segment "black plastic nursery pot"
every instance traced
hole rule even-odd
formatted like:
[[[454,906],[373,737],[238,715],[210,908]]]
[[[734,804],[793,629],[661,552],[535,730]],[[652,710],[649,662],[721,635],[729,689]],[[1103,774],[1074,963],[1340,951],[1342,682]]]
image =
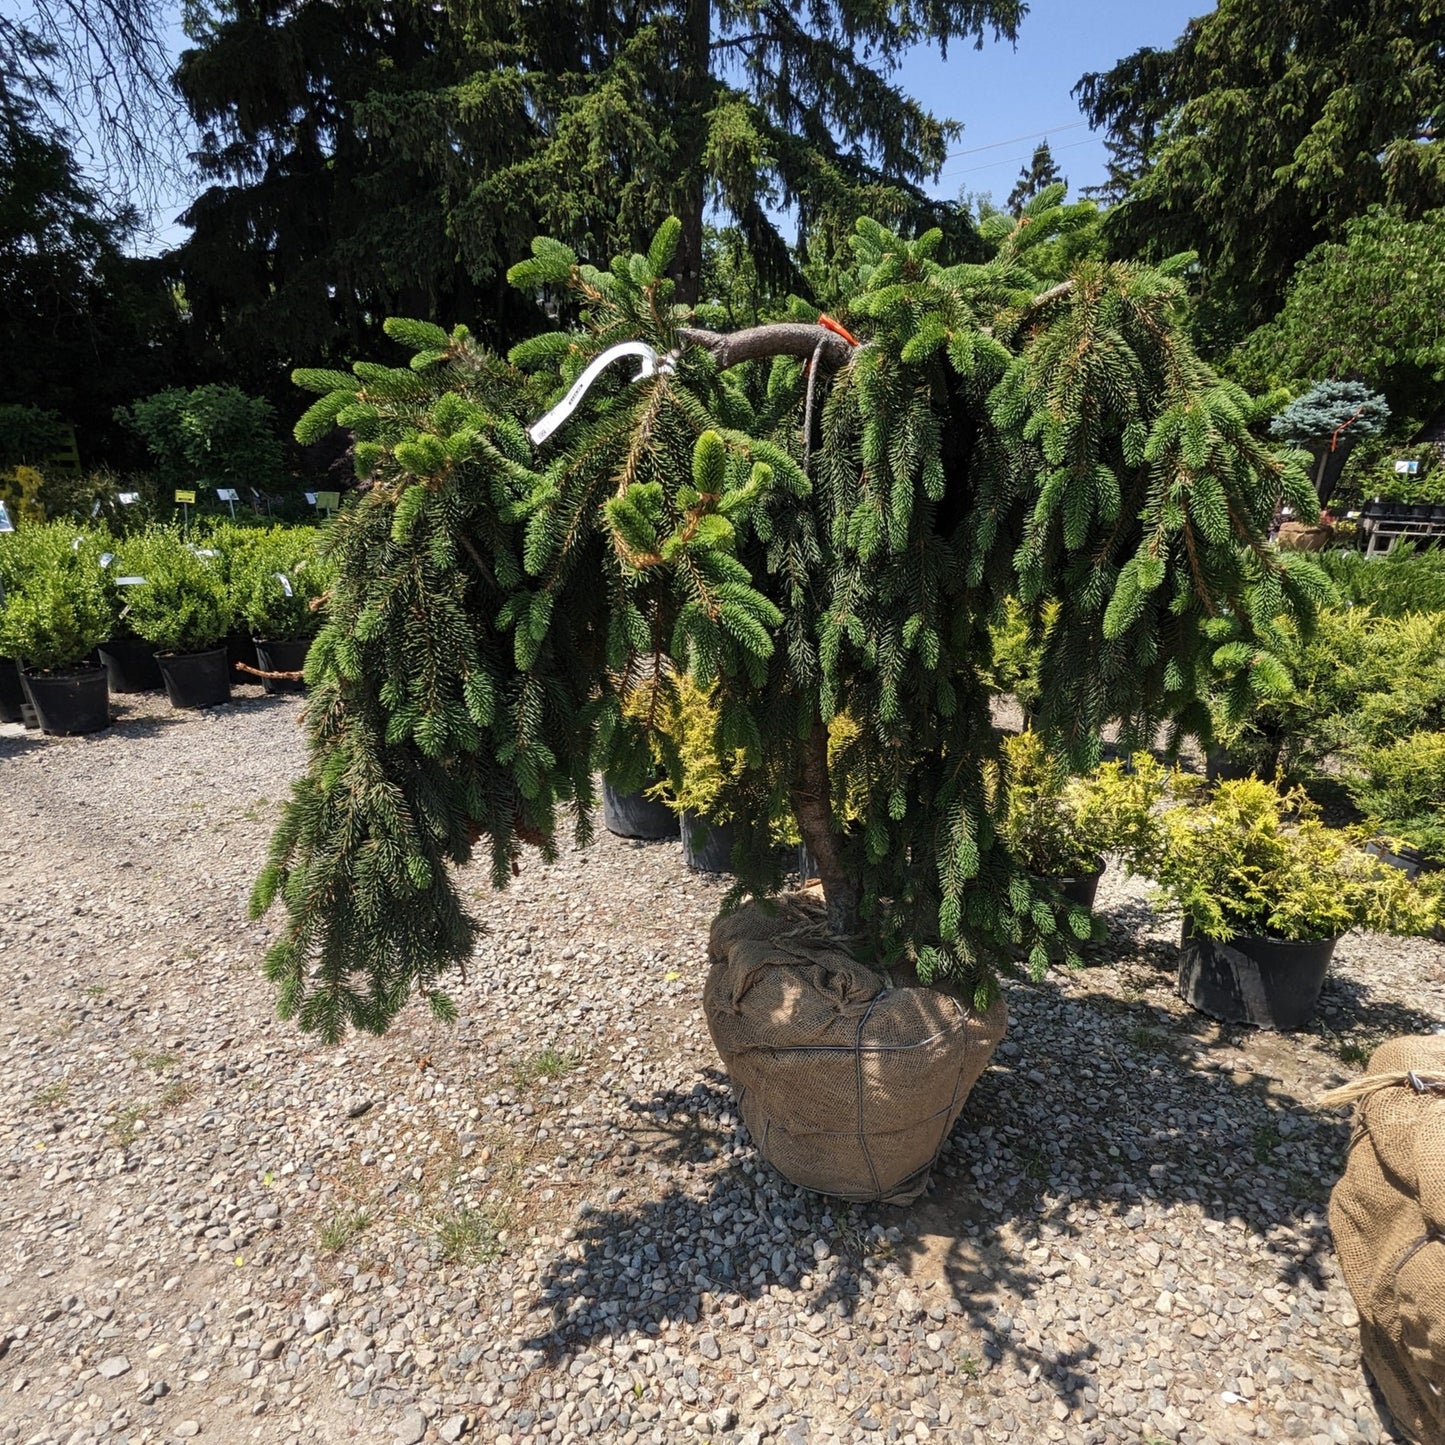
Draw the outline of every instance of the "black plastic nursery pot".
[[[1048,875],[1043,880],[1068,901],[1091,911],[1095,903],[1100,882],[1106,867],[1106,860],[1100,857],[1095,868],[1087,872],[1079,871],[1063,875]]]
[[[112,638],[98,648],[100,661],[106,671],[109,689],[113,693],[132,693],[162,690],[163,684],[153,644],[139,638],[122,636]]]
[[[1256,776],[1267,779],[1273,778],[1277,772],[1279,757],[1279,749],[1257,755],[1253,758],[1235,758],[1224,748],[1210,748],[1206,754],[1206,778],[1208,782],[1241,780]]]
[[[167,695],[174,708],[197,708],[229,703],[231,696],[231,675],[227,650],[223,645],[210,650],[196,653],[157,653],[157,659]]]
[[[26,698],[18,663],[12,658],[0,658],[0,722],[21,723],[25,720],[23,710]]]
[[[1404,872],[1408,878],[1413,879],[1419,874],[1425,862],[1424,855],[1415,849],[1403,844],[1393,846],[1378,840],[1366,843],[1364,851],[1388,865]]]
[[[240,669],[254,665],[255,645],[250,633],[245,628],[229,632],[226,637],[224,646],[228,674],[233,681],[254,681],[249,675]]]
[[[254,646],[258,668],[263,672],[302,672],[311,646],[311,638],[296,640],[256,640]],[[305,682],[299,678],[262,677],[260,681],[266,694],[301,693],[305,691]]]
[[[1186,917],[1183,933],[1178,979],[1179,995],[1194,1008],[1219,1020],[1281,1031],[1301,1029],[1315,1011],[1338,938],[1292,941],[1238,934],[1226,944],[1197,934]]]
[[[626,838],[649,841],[674,840],[678,837],[677,814],[664,803],[647,797],[644,792],[618,793],[604,778],[603,787],[603,814],[605,827],[615,835]]]
[[[101,666],[83,667],[53,672],[26,670],[22,673],[24,686],[43,732],[54,735],[80,735],[102,730],[111,724],[106,670]]]
[[[680,814],[684,860],[687,866],[697,871],[720,873],[732,871],[731,854],[737,839],[737,832],[735,823],[711,823],[685,811]]]

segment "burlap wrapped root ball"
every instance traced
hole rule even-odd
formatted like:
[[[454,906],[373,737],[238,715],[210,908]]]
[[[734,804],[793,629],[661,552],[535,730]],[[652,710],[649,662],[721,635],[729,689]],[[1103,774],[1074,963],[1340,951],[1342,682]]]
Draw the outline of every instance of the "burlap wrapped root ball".
[[[910,1203],[926,1188],[932,1166],[974,1085],[1006,1031],[1007,1011],[1001,998],[980,1014],[954,988],[918,986],[916,977],[885,976],[860,964],[824,933],[817,894],[794,894],[775,901],[775,913],[753,905],[721,917],[713,924],[704,1004],[711,1035],[733,1082],[742,1116],[761,1154],[786,1178],[804,1188],[858,1202]]]
[[[1362,1355],[1399,1428],[1419,1445],[1445,1445],[1445,1036],[1396,1038],[1374,1052],[1364,1077],[1325,1097],[1327,1104],[1359,1099],[1346,1168],[1331,1197],[1329,1219],[1341,1268],[1360,1315]]]

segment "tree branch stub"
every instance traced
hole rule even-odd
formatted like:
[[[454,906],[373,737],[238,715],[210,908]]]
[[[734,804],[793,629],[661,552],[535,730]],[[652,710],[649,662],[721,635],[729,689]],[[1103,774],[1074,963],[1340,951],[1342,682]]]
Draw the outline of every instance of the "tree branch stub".
[[[720,369],[726,369],[744,362],[786,355],[808,360],[818,353],[821,364],[835,371],[846,365],[855,348],[842,336],[822,325],[802,323],[771,323],[727,334],[696,328],[680,328],[678,334],[681,342],[701,346],[711,353]]]

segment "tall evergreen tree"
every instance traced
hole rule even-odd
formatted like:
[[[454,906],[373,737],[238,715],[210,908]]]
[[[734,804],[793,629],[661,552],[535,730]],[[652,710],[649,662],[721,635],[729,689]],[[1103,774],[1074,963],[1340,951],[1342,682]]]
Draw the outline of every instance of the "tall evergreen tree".
[[[1295,265],[1314,247],[1376,203],[1394,206],[1407,220],[1445,203],[1445,153],[1437,137],[1445,101],[1445,60],[1439,6],[1408,0],[1285,0],[1263,6],[1251,0],[1222,0],[1214,11],[1191,23],[1172,50],[1140,50],[1107,72],[1084,76],[1078,91],[1092,124],[1109,126],[1120,141],[1138,135],[1148,147],[1146,169],[1110,218],[1111,239],[1127,254],[1156,258],[1188,249],[1199,252],[1204,324],[1220,347],[1274,315]]]
[[[449,62],[451,29],[434,7],[374,0],[245,0],[190,15],[191,48],[182,57],[175,80],[202,136],[197,160],[206,188],[183,218],[193,231],[173,259],[197,328],[221,348],[231,375],[251,390],[275,389],[281,373],[296,364],[352,354],[373,339],[377,318],[399,308],[418,314],[473,314],[479,309],[468,268],[459,260],[434,179],[392,148],[377,144],[358,118],[361,107],[384,91],[453,83],[461,73]],[[509,145],[507,125],[497,126],[497,144]]]
[[[505,290],[505,263],[543,226],[594,255],[636,248],[670,211],[684,219],[674,276],[685,299],[698,299],[705,217],[712,206],[734,222],[769,284],[803,284],[773,215],[790,206],[800,221],[805,254],[834,248],[860,211],[874,211],[910,228],[946,221],[967,241],[967,222],[926,195],[921,183],[942,164],[951,128],[905,96],[890,75],[907,46],[1015,34],[1021,0],[819,0],[804,10],[779,0],[628,0],[622,4],[453,0],[437,7],[369,0],[237,0],[197,25],[177,81],[205,137],[200,164],[213,183],[186,217],[196,232],[179,259],[200,326],[234,339],[234,353],[317,360],[353,352],[373,318],[398,309],[425,316],[467,316],[499,337],[517,334],[526,299]]]
[[[1015,184],[1006,201],[1007,208],[1014,217],[1021,215],[1026,204],[1048,188],[1064,182],[1046,138],[1035,149],[1030,161],[1022,168]]]
[[[1307,515],[1314,496],[1304,469],[1263,449],[1245,425],[1246,397],[1199,361],[1179,328],[1179,282],[1141,267],[1089,262],[1053,286],[1030,271],[1031,252],[1055,235],[1059,215],[1041,199],[986,264],[940,264],[940,232],[909,241],[860,219],[848,324],[862,344],[826,325],[790,321],[724,334],[694,328],[669,276],[683,227],[670,221],[648,250],[597,270],[557,241],[540,241],[512,278],[526,292],[555,287],[574,298],[587,324],[536,336],[499,361],[463,330],[393,320],[387,331],[416,351],[410,367],[298,372],[298,383],[321,394],[297,434],[351,427],[364,494],[337,519],[330,617],[309,658],[311,762],[280,824],[253,908],[284,902],[288,918],[267,963],[285,1014],[333,1039],[350,1026],[384,1029],[415,988],[446,1016],[445,973],[468,962],[476,934],[450,873],[482,840],[501,887],[529,842],[552,854],[568,799],[585,838],[597,766],[626,788],[650,768],[641,700],[683,673],[717,697],[717,748],[742,759],[731,793],[743,890],[767,893],[782,883],[769,825],[790,811],[819,866],[833,929],[886,956],[910,955],[924,978],[959,977],[987,996],[996,967],[1018,957],[1036,972],[1090,931],[1083,912],[1057,913],[1000,839],[995,820],[1002,803],[988,704],[989,622],[1012,596],[1031,620],[1042,682],[1041,732],[1078,765],[1097,759],[1105,720],[1120,718],[1127,739],[1148,739],[1161,716],[1199,727],[1204,681],[1226,672],[1236,708],[1285,682],[1269,644],[1277,615],[1308,617],[1324,583],[1308,560],[1278,556],[1263,540],[1281,490]],[[561,431],[535,443],[525,429],[557,385],[570,390],[606,347],[641,340],[663,359],[639,379],[606,371]],[[830,723],[849,718],[857,743],[830,757]]]
[[[6,402],[51,410],[75,427],[84,454],[92,460],[110,454],[117,439],[111,412],[117,404],[168,382],[176,354],[176,315],[159,263],[125,256],[122,248],[136,219],[134,212],[109,212],[82,175],[65,134],[52,125],[23,76],[0,72],[0,394]]]

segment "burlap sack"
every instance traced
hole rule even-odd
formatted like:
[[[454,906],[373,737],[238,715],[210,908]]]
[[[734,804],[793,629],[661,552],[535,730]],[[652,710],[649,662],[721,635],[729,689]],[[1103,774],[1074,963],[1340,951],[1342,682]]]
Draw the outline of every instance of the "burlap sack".
[[[1311,526],[1295,521],[1287,521],[1281,525],[1276,540],[1281,550],[1316,552],[1325,550],[1333,540],[1334,532],[1330,525]]]
[[[776,916],[752,906],[717,919],[710,934],[710,970],[703,999],[710,1031],[734,1085],[742,1115],[760,1152],[784,1176],[801,1187],[859,1202],[910,1203],[926,1188],[933,1161],[1005,1030],[1008,1014],[1001,998],[980,1015],[954,990],[918,987],[916,977],[887,979],[860,964],[823,935],[816,898],[796,893],[779,900]]]
[[[1362,1354],[1400,1429],[1421,1445],[1445,1445],[1445,1036],[1394,1039],[1373,1053],[1366,1076],[1325,1099],[1342,1102],[1359,1097],[1346,1170],[1331,1196],[1330,1223],[1343,1274],[1360,1314]]]

